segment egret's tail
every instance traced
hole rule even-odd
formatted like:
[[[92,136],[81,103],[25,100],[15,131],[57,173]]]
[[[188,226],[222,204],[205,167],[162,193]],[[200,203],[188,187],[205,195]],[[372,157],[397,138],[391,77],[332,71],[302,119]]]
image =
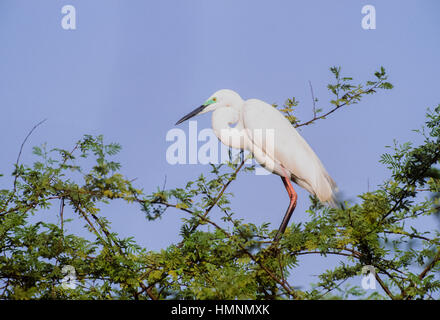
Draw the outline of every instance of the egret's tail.
[[[322,166],[322,171],[312,180],[307,181],[298,177],[297,177],[292,174],[291,179],[297,184],[301,187],[305,189],[311,194],[317,197],[321,203],[328,203],[332,208],[337,208],[336,194],[338,191],[337,185],[334,181],[328,174]]]
[[[329,204],[331,207],[335,208],[337,207],[336,202],[336,194],[338,190],[337,186],[334,180],[329,176],[327,172],[324,172],[322,177],[317,181],[316,189],[314,190],[316,195],[321,202],[325,202]]]

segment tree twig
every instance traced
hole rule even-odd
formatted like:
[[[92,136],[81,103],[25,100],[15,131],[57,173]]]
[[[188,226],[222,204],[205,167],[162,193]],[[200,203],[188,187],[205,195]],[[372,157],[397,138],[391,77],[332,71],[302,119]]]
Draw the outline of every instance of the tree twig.
[[[352,96],[350,96],[348,100],[341,104],[338,104],[332,109],[326,113],[322,115],[318,116],[315,114],[313,118],[311,120],[301,123],[295,125],[295,129],[296,128],[303,126],[309,125],[317,120],[326,118],[329,115],[333,113],[337,110],[347,105],[350,105],[352,101],[354,101],[362,95],[367,94],[374,91],[382,82],[383,81],[378,81],[375,85],[370,87],[366,90],[358,93]],[[339,99],[339,97],[337,94],[337,99]]]
[[[44,119],[35,125],[29,132],[25,138],[22,143],[16,160],[15,167],[16,169],[13,186],[13,190],[10,196],[6,202],[2,210],[6,209],[9,203],[14,195],[16,191],[17,185],[17,181],[19,176],[18,167],[22,152],[25,144],[34,131],[48,119]]]
[[[311,92],[312,99],[313,105],[313,117],[316,118],[316,103],[314,95],[314,93],[311,81],[309,79],[309,84]]]

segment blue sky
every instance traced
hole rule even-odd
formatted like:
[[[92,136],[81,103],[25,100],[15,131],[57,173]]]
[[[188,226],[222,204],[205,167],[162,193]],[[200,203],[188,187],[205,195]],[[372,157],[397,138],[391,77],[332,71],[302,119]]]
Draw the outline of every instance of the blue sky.
[[[327,119],[300,131],[313,148],[346,197],[355,201],[356,195],[380,184],[387,175],[387,170],[377,161],[393,140],[418,140],[413,131],[422,125],[426,109],[439,103],[440,46],[439,27],[440,2],[434,0],[414,1],[323,1],[190,0],[185,1],[49,0],[43,1],[1,0],[0,7],[0,105],[2,124],[0,128],[0,173],[10,173],[20,145],[30,128],[45,117],[49,120],[36,131],[24,149],[23,162],[32,163],[31,147],[46,142],[51,146],[70,148],[83,134],[103,134],[108,142],[115,141],[123,145],[123,151],[118,157],[127,176],[137,178],[136,183],[148,192],[163,184],[166,175],[168,188],[180,186],[202,173],[207,173],[210,167],[199,165],[168,165],[165,155],[170,143],[165,140],[166,134],[182,116],[201,104],[216,90],[226,88],[236,90],[244,99],[257,98],[272,103],[282,103],[286,98],[294,96],[301,102],[297,114],[303,121],[312,117],[312,102],[308,80],[312,82],[320,108],[330,108],[327,85],[331,79],[329,67],[340,64],[344,73],[360,81],[369,80],[380,65],[385,67],[395,88],[366,98],[359,104],[337,112]],[[274,228],[278,227],[289,201],[278,176],[241,175],[230,189],[235,194],[233,206],[239,217],[254,223],[271,222]],[[150,249],[162,248],[178,240],[181,213],[171,211],[158,221],[147,223],[138,207],[117,203],[105,208],[115,230],[124,236],[135,236],[140,244]],[[307,284],[324,267],[338,260],[307,258],[293,275],[294,283]],[[77,13],[77,30],[64,30],[61,26],[61,7],[67,4],[75,5]],[[376,7],[377,30],[361,29],[361,9],[366,3]],[[306,192],[298,188],[299,200],[293,219],[298,222],[307,220],[308,197]],[[198,117],[198,129],[210,127],[210,115]],[[8,187],[12,181],[2,178],[0,187]],[[54,212],[48,212],[45,218],[57,220]],[[213,217],[219,218],[220,212],[214,211]],[[188,130],[187,122],[181,128]]]

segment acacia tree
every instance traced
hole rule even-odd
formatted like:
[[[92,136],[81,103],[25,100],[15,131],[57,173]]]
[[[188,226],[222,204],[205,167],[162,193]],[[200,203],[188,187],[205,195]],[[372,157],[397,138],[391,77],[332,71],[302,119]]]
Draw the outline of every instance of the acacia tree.
[[[432,224],[420,230],[412,222],[427,216],[438,217],[440,176],[436,167],[440,158],[440,105],[427,114],[426,124],[419,132],[425,139],[421,145],[395,144],[391,153],[382,155],[381,162],[389,168],[391,176],[376,190],[361,194],[358,202],[341,201],[338,208],[327,208],[311,196],[308,223],[292,223],[278,243],[272,241],[276,231],[269,228],[269,224],[253,225],[235,217],[228,188],[241,175],[254,170],[254,166],[245,165],[245,158],[231,159],[227,164],[211,165],[209,172],[179,188],[165,190],[160,188],[150,194],[145,193],[128,178],[119,173],[120,164],[111,159],[122,148],[116,143],[105,144],[102,136],[85,136],[70,150],[34,146],[33,153],[41,159],[30,166],[20,163],[20,154],[12,172],[13,186],[9,189],[0,190],[0,298],[8,299],[323,299],[352,297],[402,299],[435,298],[440,286],[438,274],[440,267],[440,236]],[[139,205],[148,220],[159,219],[170,207],[179,210],[184,216],[181,228],[181,241],[157,252],[140,247],[133,238],[121,238],[114,231],[101,208],[117,199]],[[340,68],[334,66],[331,70],[335,80],[327,86],[333,98],[326,110],[317,107],[319,101],[313,97],[313,118],[303,122],[293,115],[298,103],[295,98],[288,99],[283,106],[274,105],[297,127],[310,125],[329,116],[339,109],[358,103],[364,96],[392,87],[383,68],[375,73],[375,79],[354,85],[352,77],[342,77]],[[320,255],[324,261],[329,254],[341,256],[341,265],[321,273],[318,282],[306,290],[297,290],[288,275],[301,265],[297,260],[304,255]],[[340,287],[341,282],[359,275],[365,265],[374,266],[376,279],[385,293],[369,294],[356,286]],[[65,207],[71,208],[84,223],[88,237],[67,233],[65,226],[69,221],[62,218]],[[52,206],[59,206],[59,223],[43,222],[42,211]],[[75,271],[76,287],[65,286],[66,266]],[[213,209],[222,212],[221,220],[210,216]]]

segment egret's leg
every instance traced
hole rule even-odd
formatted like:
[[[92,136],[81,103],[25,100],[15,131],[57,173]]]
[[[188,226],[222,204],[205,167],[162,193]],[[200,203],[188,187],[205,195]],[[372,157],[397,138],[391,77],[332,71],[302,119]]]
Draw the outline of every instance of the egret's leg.
[[[297,194],[294,189],[291,183],[289,178],[285,177],[281,177],[281,178],[286,189],[288,193],[290,201],[289,206],[284,217],[282,222],[276,235],[274,241],[279,241],[280,237],[284,233],[287,226],[294,210],[295,210],[297,202]]]

